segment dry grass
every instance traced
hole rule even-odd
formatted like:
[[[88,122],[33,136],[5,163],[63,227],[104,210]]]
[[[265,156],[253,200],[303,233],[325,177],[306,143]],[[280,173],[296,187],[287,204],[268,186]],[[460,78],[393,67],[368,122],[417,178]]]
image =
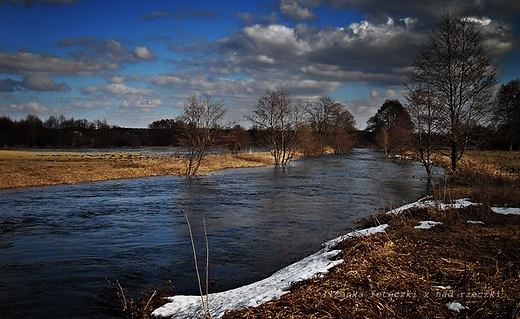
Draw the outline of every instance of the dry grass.
[[[520,152],[485,152],[469,151],[459,162],[458,169],[455,173],[451,173],[446,185],[442,185],[437,191],[437,197],[447,201],[456,198],[469,197],[475,201],[483,203],[487,205],[499,205],[520,206]],[[446,161],[444,164],[449,165]]]
[[[404,215],[391,217],[387,232],[364,238],[353,238],[340,243],[342,263],[322,278],[317,277],[293,285],[292,292],[283,296],[278,300],[257,307],[228,312],[224,318],[228,319],[243,318],[520,318],[520,216],[505,216],[492,213],[482,206],[462,210],[440,211],[423,209],[411,211]],[[428,230],[413,229],[420,220],[435,220],[444,223]],[[458,313],[448,309],[447,302],[459,302],[469,308]],[[467,220],[480,220],[486,224],[468,224]]]
[[[236,168],[257,167],[263,166],[274,165],[274,161],[272,157],[269,152],[255,152],[253,153],[241,153],[237,154],[217,155],[211,155],[206,157],[203,162],[200,168],[200,173],[207,173],[213,171],[232,168]]]
[[[152,318],[151,313],[157,308],[163,305],[166,298],[172,295],[173,287],[172,282],[167,282],[165,286],[158,288],[148,288],[135,299],[126,289],[122,287],[119,281],[112,282],[106,279],[114,291],[113,294],[118,296],[122,307],[122,312],[126,317],[134,319],[145,319]]]
[[[144,177],[172,175],[180,176],[184,173],[186,164],[184,159],[176,157],[164,157],[160,155],[151,153],[132,152],[92,153],[36,151],[22,151],[0,150],[0,189],[35,186],[63,184]],[[272,165],[273,161],[268,153],[244,153],[235,155],[209,156],[203,161],[200,170],[201,174],[216,170],[237,167],[251,167]]]
[[[464,158],[474,160],[472,161],[478,162],[491,167],[495,167],[496,171],[500,171],[503,173],[516,174],[516,175],[520,174],[520,151],[475,151],[471,150],[465,152]]]

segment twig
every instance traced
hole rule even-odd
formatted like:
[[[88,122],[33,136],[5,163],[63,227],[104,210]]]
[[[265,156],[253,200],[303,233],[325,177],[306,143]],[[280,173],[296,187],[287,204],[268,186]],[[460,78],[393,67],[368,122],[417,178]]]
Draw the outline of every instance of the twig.
[[[151,301],[156,294],[157,293],[157,289],[156,291],[155,289],[148,301],[144,309],[144,310],[148,309],[148,307]]]
[[[209,310],[209,245],[207,231],[206,222],[204,214],[202,214],[204,230],[206,249],[206,263],[205,268],[206,272],[205,277],[205,281],[206,301],[206,311],[207,309],[206,316],[207,318],[211,318],[211,316]]]
[[[194,258],[195,268],[197,276],[199,291],[203,308],[204,313],[206,318],[211,318],[208,301],[209,301],[208,292],[209,279],[208,275],[209,253],[209,247],[208,245],[206,229],[204,215],[203,216],[204,228],[206,239],[206,250],[207,254],[206,267],[206,282],[205,286],[206,292],[206,303],[204,297],[198,264],[198,262],[195,245],[191,225],[188,217],[184,210],[180,209],[187,222],[192,248]]]
[[[116,284],[113,283],[105,277],[108,283],[117,289],[117,294],[123,306],[123,311],[127,311],[128,309],[128,302],[126,298],[126,294],[124,290],[117,279],[116,280]]]

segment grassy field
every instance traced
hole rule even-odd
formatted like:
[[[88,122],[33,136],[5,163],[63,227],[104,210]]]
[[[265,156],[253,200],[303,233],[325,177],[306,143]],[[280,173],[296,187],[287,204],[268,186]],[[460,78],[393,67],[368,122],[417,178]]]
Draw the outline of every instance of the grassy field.
[[[465,153],[464,159],[468,159],[491,167],[495,167],[502,170],[513,173],[520,174],[520,151],[476,151],[470,150]]]
[[[175,175],[179,176],[183,174],[186,166],[184,159],[176,157],[164,157],[161,153],[139,152],[93,152],[89,153],[56,151],[34,151],[0,150],[0,189],[75,183],[108,180],[155,176]],[[273,161],[269,153],[240,153],[242,154],[214,155],[206,157],[199,170],[200,175],[211,171],[229,168],[236,168],[272,165]]]

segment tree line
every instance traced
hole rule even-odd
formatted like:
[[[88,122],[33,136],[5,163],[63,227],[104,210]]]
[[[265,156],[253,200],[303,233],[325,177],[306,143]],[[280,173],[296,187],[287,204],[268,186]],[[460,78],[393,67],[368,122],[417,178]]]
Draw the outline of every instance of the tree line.
[[[287,164],[290,160],[289,152],[302,151],[307,155],[322,153],[326,147],[333,147],[336,153],[343,152],[350,148],[352,141],[346,138],[349,131],[354,137],[356,131],[354,118],[344,105],[326,96],[320,98],[314,103],[303,103],[293,104],[288,91],[282,87],[259,98],[259,106],[249,118],[253,124],[251,128],[247,129],[232,122],[222,122],[226,111],[224,100],[217,100],[210,96],[198,97],[195,93],[188,97],[180,116],[174,119],[163,119],[154,121],[145,128],[127,128],[111,125],[105,120],[94,120],[67,118],[63,116],[51,116],[44,120],[35,115],[27,115],[24,119],[14,120],[7,116],[0,116],[0,147],[5,148],[103,148],[164,146],[181,147],[194,153],[204,147],[205,152],[211,148],[224,148],[234,152],[259,147],[268,147],[273,143],[280,146],[275,148],[287,154],[279,164]],[[268,123],[266,117],[273,121]]]
[[[293,99],[287,89],[280,87],[275,90],[265,92],[258,100],[252,114],[248,118],[253,125],[247,135],[240,131],[240,126],[225,130],[221,128],[229,126],[223,123],[227,111],[223,100],[218,100],[208,95],[199,97],[195,94],[190,95],[183,105],[183,109],[179,119],[184,125],[184,129],[180,139],[181,145],[187,152],[188,162],[185,175],[190,176],[195,175],[201,162],[210,149],[219,144],[225,144],[237,150],[242,149],[242,145],[248,141],[252,141],[256,145],[269,150],[277,166],[286,166],[297,154],[310,155],[323,154],[326,149],[332,149],[334,153],[342,153],[348,151],[354,144],[355,129],[356,123],[353,116],[345,105],[328,96],[323,96],[313,102],[298,100]]]
[[[58,116],[51,116],[44,121],[35,115],[28,115],[24,119],[14,120],[6,116],[0,116],[0,148],[120,148],[127,147],[131,148],[144,147],[181,147],[183,143],[183,137],[187,128],[186,124],[180,119],[164,119],[155,121],[149,124],[147,128],[126,128],[108,124],[106,120],[89,121],[85,119],[66,118],[62,115]],[[258,146],[255,140],[260,133],[253,129],[247,130],[238,125],[231,127],[223,127],[219,129],[221,139],[216,142],[215,146],[228,148],[232,150],[240,150]]]

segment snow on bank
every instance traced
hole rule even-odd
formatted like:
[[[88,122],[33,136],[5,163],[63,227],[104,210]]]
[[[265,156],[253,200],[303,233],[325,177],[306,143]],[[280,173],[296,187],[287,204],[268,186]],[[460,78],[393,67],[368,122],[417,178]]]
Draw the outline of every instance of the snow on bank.
[[[443,224],[441,223],[443,222],[429,221],[419,221],[420,225],[413,227],[416,229],[429,229],[437,225]]]
[[[482,221],[468,220],[467,223],[472,224],[486,224]]]
[[[251,306],[257,306],[268,301],[277,299],[282,295],[289,292],[291,283],[310,278],[318,274],[326,273],[331,268],[343,262],[343,260],[330,260],[341,252],[341,250],[331,250],[337,243],[350,237],[366,236],[380,232],[383,232],[388,225],[384,224],[379,226],[357,231],[341,236],[326,243],[320,251],[282,269],[265,279],[251,284],[227,291],[217,293],[209,294],[209,307],[212,318],[217,319],[224,315],[225,311],[235,309]],[[185,318],[204,313],[200,296],[184,296],[181,295],[168,298],[170,302],[155,310],[151,315],[162,317],[181,318]]]
[[[472,203],[469,199],[465,198],[455,200],[453,203],[448,203],[448,204],[433,200],[429,197],[425,197],[415,202],[405,205],[399,207],[391,210],[386,213],[389,214],[399,214],[409,209],[414,208],[418,208],[437,207],[443,210],[450,208],[458,209],[463,208],[470,206],[474,206],[481,205],[478,203]],[[520,208],[504,207],[491,207],[491,210],[496,213],[503,214],[509,214],[520,215]]]
[[[291,283],[310,278],[317,275],[326,273],[331,268],[343,262],[343,260],[331,260],[341,252],[332,248],[342,241],[352,237],[365,236],[385,231],[388,225],[384,224],[379,226],[355,231],[326,242],[320,251],[282,269],[265,279],[239,288],[217,293],[209,294],[209,307],[212,318],[218,319],[224,315],[225,311],[243,308],[250,306],[258,306],[266,302],[277,299],[284,294],[288,293]],[[188,318],[199,315],[203,316],[204,313],[200,296],[187,296],[179,295],[168,298],[169,302],[154,311],[152,315],[159,317],[168,317],[177,319]],[[408,209],[416,207],[423,208],[431,206],[443,209],[453,208],[457,209],[479,204],[471,202],[467,199],[460,199],[451,204],[445,204],[426,198],[391,210],[387,213],[399,214]],[[504,214],[520,214],[520,208],[504,208],[492,207],[493,211]],[[449,310],[459,311],[465,307],[457,303],[447,303]],[[438,222],[424,221],[427,225],[438,224]]]
[[[469,309],[461,304],[462,303],[456,302],[449,302],[445,305],[447,306],[449,310],[457,312],[461,312],[459,311],[466,309]]]
[[[372,227],[370,228],[357,230],[349,233],[345,235],[340,236],[327,242],[323,245],[325,250],[326,249],[330,249],[346,239],[354,237],[367,236],[385,231],[385,229],[390,225],[386,224],[383,224],[376,227]]]
[[[387,214],[399,214],[409,209],[414,208],[438,207],[443,210],[450,208],[458,209],[463,208],[474,205],[478,205],[468,200],[467,198],[459,199],[450,204],[441,203],[441,202],[430,199],[430,197],[426,197],[412,203],[398,207],[387,212]]]
[[[516,208],[498,207],[493,207],[490,209],[496,213],[509,215],[508,214],[520,215],[520,208]]]

